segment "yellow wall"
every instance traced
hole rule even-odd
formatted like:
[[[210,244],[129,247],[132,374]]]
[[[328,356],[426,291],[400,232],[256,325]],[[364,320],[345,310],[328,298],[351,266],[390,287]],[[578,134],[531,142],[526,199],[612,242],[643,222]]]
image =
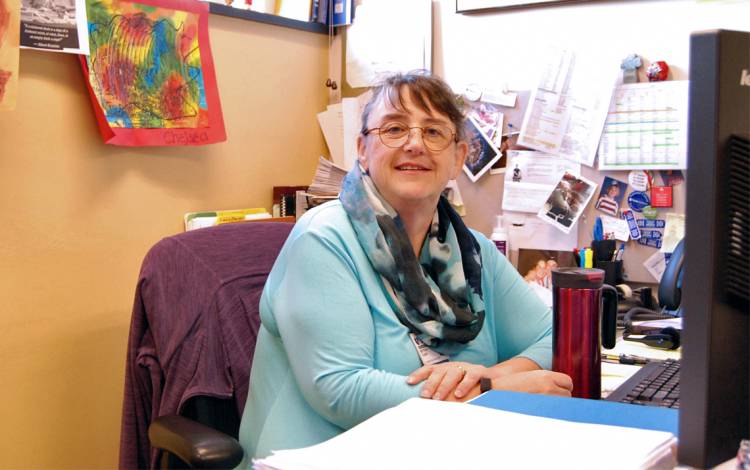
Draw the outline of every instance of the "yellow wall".
[[[323,35],[212,15],[209,29],[229,141],[201,148],[120,148],[104,145],[99,137],[80,69],[75,56],[22,50],[17,111],[0,113],[0,332],[0,468],[112,468],[117,462],[125,354],[134,289],[141,260],[149,247],[162,237],[182,231],[181,216],[187,211],[262,206],[270,209],[272,185],[310,184],[318,155],[326,149],[314,115],[327,105],[327,40]]]

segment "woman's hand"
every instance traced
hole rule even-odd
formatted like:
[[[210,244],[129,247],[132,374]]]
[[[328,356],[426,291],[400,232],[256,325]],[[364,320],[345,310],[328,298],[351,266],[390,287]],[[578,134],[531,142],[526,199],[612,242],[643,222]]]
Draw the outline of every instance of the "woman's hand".
[[[492,389],[551,395],[557,395],[570,397],[573,387],[572,379],[567,375],[562,373],[545,370],[535,370],[531,371],[513,373],[494,378],[492,382]]]
[[[454,397],[460,399],[476,387],[482,377],[487,377],[491,375],[488,369],[484,366],[463,362],[446,362],[438,364],[424,366],[411,373],[407,379],[407,383],[414,385],[425,381],[419,396],[439,400],[446,400]]]

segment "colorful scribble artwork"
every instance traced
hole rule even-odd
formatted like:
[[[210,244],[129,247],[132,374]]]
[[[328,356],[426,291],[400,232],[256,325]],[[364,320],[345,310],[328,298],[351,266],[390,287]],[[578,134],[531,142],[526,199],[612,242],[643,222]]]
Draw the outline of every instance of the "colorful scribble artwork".
[[[20,0],[0,0],[0,110],[11,110],[15,108],[18,77],[19,45]]]
[[[88,10],[91,53],[89,60],[91,84],[101,103],[110,126],[132,128],[194,128],[207,126],[207,110],[198,43],[198,14],[151,7],[136,3],[103,0],[91,4]]]
[[[207,8],[205,4],[191,0],[150,0],[135,2],[119,0],[88,0],[87,11],[89,24],[90,56],[81,62],[87,76],[98,117],[102,132],[108,142],[121,145],[199,145],[226,140],[207,33]]]

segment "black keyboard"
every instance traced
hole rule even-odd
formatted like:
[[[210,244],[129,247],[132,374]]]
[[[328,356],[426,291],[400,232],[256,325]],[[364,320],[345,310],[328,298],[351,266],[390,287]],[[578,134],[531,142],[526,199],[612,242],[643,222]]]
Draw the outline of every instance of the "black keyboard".
[[[668,359],[664,361],[651,362],[643,366],[640,370],[605,398],[607,401],[674,408],[679,408],[679,379],[680,361],[672,359]]]

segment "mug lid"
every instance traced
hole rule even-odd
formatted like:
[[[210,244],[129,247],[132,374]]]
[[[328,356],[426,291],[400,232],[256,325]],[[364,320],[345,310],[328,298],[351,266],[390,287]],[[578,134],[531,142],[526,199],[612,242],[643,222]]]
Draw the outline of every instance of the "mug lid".
[[[605,271],[600,269],[593,268],[567,267],[557,268],[552,270],[552,288],[559,288],[597,289],[601,287],[604,283]]]

